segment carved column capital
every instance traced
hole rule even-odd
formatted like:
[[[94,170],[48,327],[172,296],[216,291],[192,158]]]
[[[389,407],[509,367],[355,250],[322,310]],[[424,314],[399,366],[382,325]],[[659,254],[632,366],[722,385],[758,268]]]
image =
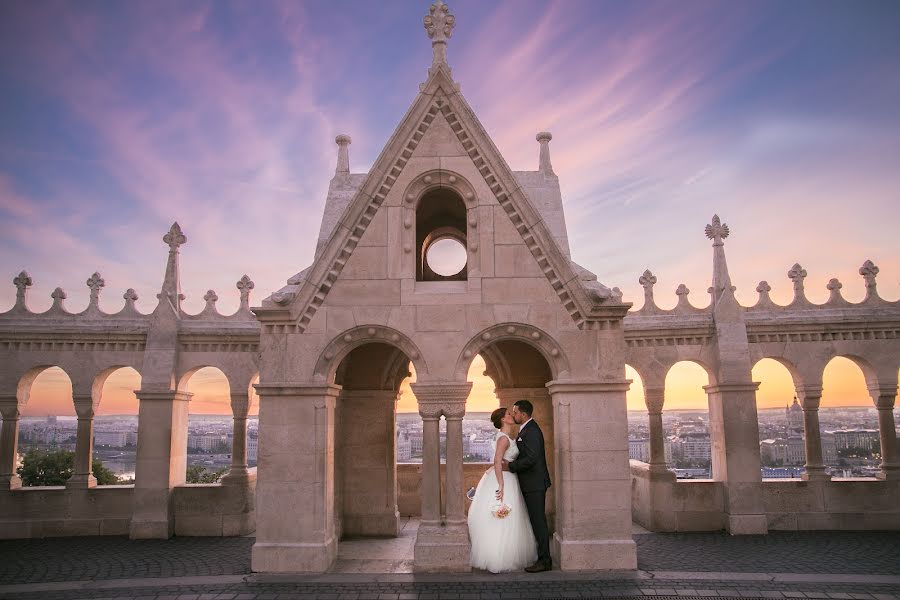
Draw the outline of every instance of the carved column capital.
[[[873,400],[879,410],[893,410],[897,394],[898,388],[896,384],[875,384],[867,386]]]
[[[99,403],[94,401],[93,397],[89,395],[73,395],[73,401],[76,413],[79,420],[89,419],[93,419],[95,415],[96,409]]]
[[[649,414],[661,414],[664,405],[665,397],[665,387],[645,387],[645,402]]]
[[[820,403],[823,389],[822,385],[816,384],[802,384],[794,387],[799,401],[804,410],[818,410]]]
[[[472,382],[466,382],[462,383],[450,382],[445,383],[439,382],[431,383],[411,383],[411,388],[418,401],[419,412],[423,419],[432,419],[439,418],[442,414],[449,419],[461,419],[465,412],[465,404],[472,387]]]

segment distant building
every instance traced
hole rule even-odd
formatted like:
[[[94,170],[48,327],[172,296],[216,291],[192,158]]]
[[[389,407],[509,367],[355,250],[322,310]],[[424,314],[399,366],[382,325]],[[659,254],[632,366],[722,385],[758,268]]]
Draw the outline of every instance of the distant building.
[[[785,414],[786,424],[788,431],[803,431],[803,411],[796,397],[794,397],[793,402],[790,406],[785,408]]]
[[[248,462],[258,462],[258,435],[254,435],[252,431],[248,436],[247,441],[247,456]]]
[[[205,452],[212,452],[219,448],[223,445],[227,445],[228,439],[226,435],[218,434],[189,434],[187,446]]]
[[[709,461],[711,458],[711,446],[709,434],[707,433],[694,432],[685,434],[681,436],[681,448],[682,458],[687,461]]]
[[[120,431],[97,431],[94,435],[94,445],[96,446],[123,447],[127,444],[128,433]]]
[[[836,449],[840,450],[854,448],[858,448],[869,451],[872,451],[879,442],[879,431],[876,429],[842,429],[840,430],[828,431],[824,433],[833,435]]]

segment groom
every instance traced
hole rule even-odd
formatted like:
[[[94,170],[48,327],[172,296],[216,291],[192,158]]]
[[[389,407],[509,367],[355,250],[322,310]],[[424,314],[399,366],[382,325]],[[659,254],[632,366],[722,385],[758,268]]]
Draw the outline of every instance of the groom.
[[[523,494],[531,525],[537,542],[538,561],[524,570],[533,573],[551,570],[552,564],[549,547],[549,532],[545,512],[545,494],[551,483],[546,461],[543,433],[536,422],[532,420],[533,404],[526,400],[519,400],[513,405],[511,412],[513,419],[521,427],[516,441],[520,456],[510,463],[504,462],[504,469],[517,474],[521,490]]]

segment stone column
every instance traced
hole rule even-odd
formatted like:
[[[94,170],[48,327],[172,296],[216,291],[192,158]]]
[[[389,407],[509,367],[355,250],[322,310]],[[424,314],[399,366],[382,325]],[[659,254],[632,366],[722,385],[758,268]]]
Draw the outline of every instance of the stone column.
[[[342,386],[330,384],[260,384],[255,385],[260,397],[260,433],[256,496],[256,542],[252,548],[251,569],[258,572],[325,572],[331,567],[338,553],[334,525],[334,447],[335,403]]]
[[[233,416],[232,462],[228,472],[221,479],[222,485],[240,485],[249,483],[249,471],[247,459],[247,422],[250,401],[249,392],[231,393],[231,405]]]
[[[759,383],[752,382],[703,386],[708,395],[711,447],[712,479],[725,482],[726,512],[728,517],[727,526],[730,534],[764,534],[768,532],[766,515],[763,503],[760,463],[758,425],[755,396]]]
[[[467,527],[467,518],[465,512],[463,489],[464,478],[463,469],[463,439],[462,420],[465,413],[465,400],[449,404],[445,410],[446,425],[446,483],[445,490],[447,495],[446,502],[446,515],[445,522],[448,527]]]
[[[897,393],[897,384],[880,386],[876,385],[869,386],[869,390],[878,411],[880,439],[882,460],[881,469],[877,476],[880,479],[891,480],[900,479],[900,464],[897,457],[897,437],[895,423],[893,415],[893,410]]]
[[[822,386],[813,384],[803,384],[796,386],[797,397],[803,409],[804,418],[805,446],[806,459],[805,466],[806,472],[803,476],[804,480],[814,481],[821,480],[830,480],[830,476],[826,472],[823,457],[820,426],[818,413],[822,391]]]
[[[440,447],[439,432],[440,408],[436,410],[432,407],[424,408],[420,404],[419,413],[423,421],[423,447],[421,492],[422,516],[421,527],[439,527],[441,523],[441,495],[440,472]]]
[[[555,490],[556,504],[556,530],[551,547],[555,561],[562,570],[604,570],[637,568],[636,546],[631,535],[631,480],[627,441],[627,417],[625,393],[630,385],[627,380],[611,382],[565,380],[548,382],[547,386],[553,400],[556,453],[556,479],[551,490]]]
[[[665,387],[645,387],[645,403],[648,409],[650,444],[650,473],[655,474],[664,474],[671,473],[668,468],[665,456],[665,441],[662,418],[662,413],[665,397]]]
[[[436,382],[411,384],[412,390],[418,401],[420,414],[423,419],[423,450],[422,519],[417,536],[414,553],[415,570],[420,571],[470,571],[470,546],[464,511],[462,436],[461,420],[465,412],[465,402],[471,389],[472,383]],[[447,462],[446,469],[447,517],[441,522],[440,516],[440,486],[439,417],[443,413],[447,418]]]
[[[15,472],[16,465],[19,419],[21,406],[16,396],[0,397],[0,415],[2,415],[2,429],[0,429],[0,490],[10,490],[20,488],[22,484],[21,479]]]
[[[77,416],[77,428],[73,475],[66,483],[66,487],[70,489],[83,489],[95,487],[98,483],[92,473],[92,455],[95,405],[91,396],[74,396],[73,399]]]
[[[343,389],[338,397],[336,412],[336,424],[340,431],[340,439],[336,441],[336,483],[341,482],[341,497],[337,505],[342,512],[338,517],[343,535],[380,536],[398,537],[400,530],[400,521],[397,503],[396,412],[397,392],[389,390],[351,390]]]
[[[158,538],[165,539],[172,536],[174,529],[171,494],[174,487],[185,482],[187,459],[188,404],[193,394],[171,390],[154,390],[142,389],[135,392],[139,402],[139,416],[135,481],[130,535],[132,539]]]

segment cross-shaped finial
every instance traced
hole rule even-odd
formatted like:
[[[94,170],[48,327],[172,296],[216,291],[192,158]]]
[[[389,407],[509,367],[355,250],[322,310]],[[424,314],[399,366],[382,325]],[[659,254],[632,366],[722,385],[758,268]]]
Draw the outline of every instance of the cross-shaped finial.
[[[727,238],[730,232],[727,224],[722,223],[718,215],[714,215],[711,223],[705,227],[705,235],[714,242],[713,246],[718,246],[723,245],[722,239]]]
[[[90,303],[97,303],[101,289],[101,288],[105,286],[105,281],[97,271],[86,281],[86,285],[90,288]]]
[[[807,272],[799,263],[795,263],[789,271],[787,275],[793,282],[795,290],[802,290],[804,285],[804,280],[807,276]]]
[[[859,270],[859,274],[864,277],[866,288],[874,288],[876,284],[876,277],[880,269],[870,260],[866,260]]]
[[[429,37],[432,41],[433,51],[433,66],[442,63],[446,64],[446,50],[447,40],[452,37],[452,31],[455,26],[455,18],[449,11],[449,7],[441,0],[437,0],[430,8],[430,14],[425,16],[423,20],[424,27]]]
[[[203,298],[206,302],[208,306],[216,303],[218,299],[216,292],[211,289],[206,292]]]
[[[240,301],[242,306],[249,305],[249,296],[250,292],[255,286],[254,282],[245,274],[237,283],[236,286],[239,290],[240,294]]]
[[[26,291],[28,287],[32,286],[33,282],[32,279],[27,272],[23,270],[18,276],[14,278],[13,282],[17,290],[17,301],[24,301]]]
[[[177,251],[181,244],[186,243],[187,239],[176,221],[172,226],[167,234],[163,237],[163,241],[169,245],[171,251]]]

